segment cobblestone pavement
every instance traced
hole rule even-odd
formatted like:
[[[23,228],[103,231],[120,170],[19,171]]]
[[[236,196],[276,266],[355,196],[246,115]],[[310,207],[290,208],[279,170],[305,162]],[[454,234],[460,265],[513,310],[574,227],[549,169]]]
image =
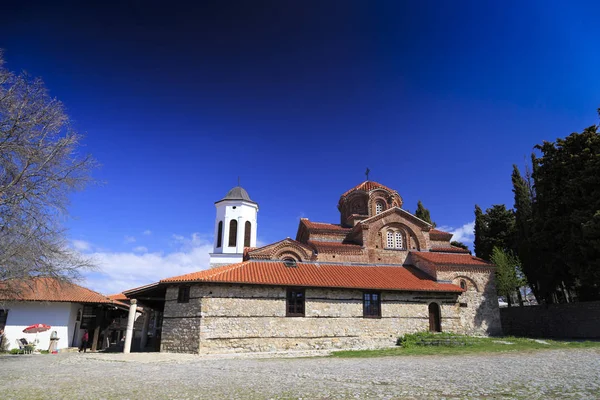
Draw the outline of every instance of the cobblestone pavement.
[[[600,399],[600,349],[535,352],[447,356],[418,356],[345,359],[318,357],[308,358],[280,358],[276,359],[216,357],[206,358],[190,355],[154,354],[87,354],[69,353],[54,355],[1,356],[0,398],[6,399],[300,399],[476,399]]]

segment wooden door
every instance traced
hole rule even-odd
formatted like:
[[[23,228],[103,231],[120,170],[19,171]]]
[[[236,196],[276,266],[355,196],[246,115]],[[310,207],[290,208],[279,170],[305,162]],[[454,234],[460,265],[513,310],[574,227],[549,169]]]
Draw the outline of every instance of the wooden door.
[[[441,322],[440,309],[438,304],[436,303],[430,303],[429,306],[429,328],[430,332],[441,332]]]

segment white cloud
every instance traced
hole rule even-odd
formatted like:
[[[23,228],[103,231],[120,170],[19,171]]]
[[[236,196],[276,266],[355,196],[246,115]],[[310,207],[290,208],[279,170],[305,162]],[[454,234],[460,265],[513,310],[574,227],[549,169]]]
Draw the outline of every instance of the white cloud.
[[[147,253],[148,251],[148,249],[146,247],[142,246],[138,246],[134,248],[133,247],[133,251],[137,253]]]
[[[86,241],[82,240],[72,240],[71,242],[74,249],[81,252],[85,252],[91,250],[92,247],[90,243]]]
[[[132,236],[127,236],[127,234],[124,238],[124,242],[127,244],[136,242],[136,238]]]
[[[161,279],[193,272],[209,268],[209,252],[213,251],[212,241],[206,236],[195,233],[187,237],[177,235],[179,240],[175,249],[170,252],[136,252],[137,247],[131,252],[119,252],[99,251],[89,254],[99,267],[97,272],[87,274],[85,286],[105,294],[110,294],[156,282]]]
[[[144,231],[143,230],[142,234],[147,236],[152,234],[152,231],[148,229]]]
[[[457,241],[462,242],[466,244],[472,244],[474,240],[474,229],[475,221],[463,224],[461,227],[455,228],[447,226],[442,226],[437,229],[439,229],[453,234],[452,241]]]

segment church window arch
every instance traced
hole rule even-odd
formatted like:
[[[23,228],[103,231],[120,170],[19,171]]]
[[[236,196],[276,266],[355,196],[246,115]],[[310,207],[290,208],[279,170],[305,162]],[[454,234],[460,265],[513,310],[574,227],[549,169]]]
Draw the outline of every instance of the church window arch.
[[[252,222],[248,221],[245,223],[244,240],[244,246],[246,247],[250,247],[251,237],[251,223]]]
[[[230,221],[229,232],[229,237],[228,246],[231,247],[235,247],[237,244],[237,220],[232,220]]]
[[[377,201],[376,204],[376,215],[382,213],[384,209],[384,206],[382,201]]]
[[[389,248],[393,248],[394,246],[394,235],[393,231],[389,230],[391,231],[387,231],[387,240],[386,247]]]
[[[389,226],[385,228],[385,240],[383,243],[383,247],[386,249],[404,250],[408,248],[408,244],[405,231],[399,227],[393,226]]]
[[[217,240],[217,248],[221,248],[222,246],[223,227],[223,221],[219,221],[218,225]]]
[[[465,280],[463,279],[460,280],[460,285],[461,289],[466,290],[467,288],[467,284]]]

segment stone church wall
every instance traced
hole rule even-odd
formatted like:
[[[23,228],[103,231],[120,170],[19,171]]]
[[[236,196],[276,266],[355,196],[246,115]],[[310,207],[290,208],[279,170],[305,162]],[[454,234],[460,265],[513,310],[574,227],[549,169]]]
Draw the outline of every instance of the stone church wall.
[[[494,268],[475,268],[455,266],[446,266],[444,267],[437,267],[437,280],[448,281],[459,286],[462,279],[467,285],[467,291],[460,295],[457,306],[461,308],[458,331],[471,335],[501,335],[502,331],[495,280]]]
[[[189,303],[178,303],[178,286],[167,287],[165,298],[165,305],[164,309],[161,339],[161,351],[179,353],[196,353],[198,350],[200,338],[201,315],[202,307],[200,295],[200,286],[192,286],[190,289],[190,298]]]
[[[428,306],[430,302],[437,302],[441,308],[441,323],[443,331],[467,333],[473,330],[465,321],[472,317],[470,307],[461,307],[456,294],[382,291],[382,318],[363,318],[362,291],[354,290],[306,288],[305,317],[286,317],[286,288],[244,285],[206,285],[192,286],[189,303],[177,303],[177,287],[168,288],[164,316],[161,351],[172,352],[202,353],[323,349],[370,348],[393,346],[398,336],[408,333],[427,330],[429,326]]]

